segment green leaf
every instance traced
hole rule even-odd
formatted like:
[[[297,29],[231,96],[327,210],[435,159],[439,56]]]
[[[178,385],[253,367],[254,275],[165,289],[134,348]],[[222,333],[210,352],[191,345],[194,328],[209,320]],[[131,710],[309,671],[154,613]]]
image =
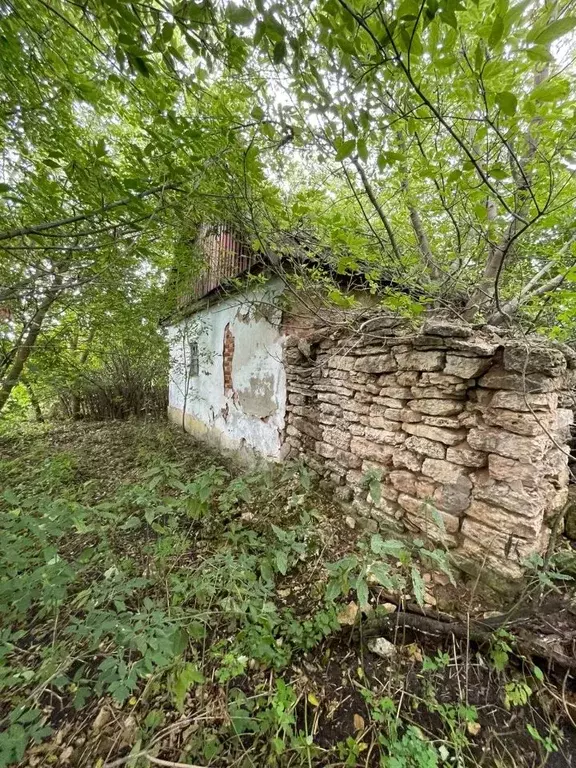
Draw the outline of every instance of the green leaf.
[[[285,59],[287,50],[285,41],[283,39],[275,44],[273,51],[273,60],[276,65],[280,64]]]
[[[276,565],[278,572],[282,575],[286,575],[288,567],[288,557],[286,551],[282,550],[277,550],[275,553],[275,559]]]
[[[397,558],[406,550],[405,544],[399,540],[391,539],[384,540],[379,534],[375,534],[371,537],[370,546],[373,553],[379,555],[390,555]]]
[[[100,138],[95,147],[94,152],[95,156],[98,157],[102,157],[106,155],[106,153],[105,142],[103,138]]]
[[[552,102],[561,100],[567,97],[570,92],[570,82],[565,78],[553,77],[541,83],[534,88],[530,94],[530,98],[537,101],[548,102]]]
[[[204,677],[195,664],[188,662],[170,676],[169,689],[172,696],[175,707],[179,712],[183,712],[185,698],[190,688],[194,684],[199,684],[204,682]]]
[[[451,171],[447,178],[447,183],[451,183],[458,180],[462,175],[462,170],[458,169],[454,169],[456,170]]]
[[[526,50],[526,54],[530,60],[539,63],[547,63],[553,61],[553,57],[549,50],[544,46],[537,45]]]
[[[392,164],[396,162],[400,162],[405,160],[405,155],[402,153],[391,151],[385,151],[381,152],[378,158],[378,165],[381,171],[385,167]]]
[[[527,37],[527,41],[534,42],[539,45],[547,45],[576,28],[576,17],[568,16],[549,23],[542,31],[532,30]]]
[[[496,93],[495,100],[500,109],[505,115],[512,116],[516,113],[518,101],[515,95],[507,90]]]
[[[351,140],[344,141],[338,144],[337,147],[336,161],[341,161],[350,156],[354,151],[356,147],[356,139],[349,139]]]
[[[369,591],[367,582],[364,577],[359,575],[356,580],[356,589],[358,601],[360,607],[365,607],[368,605],[369,595]]]
[[[497,15],[494,20],[488,39],[488,43],[490,47],[494,48],[498,44],[502,38],[504,30],[504,22],[501,16]]]
[[[371,575],[377,580],[379,584],[387,589],[392,590],[396,588],[396,585],[388,566],[383,563],[373,563],[369,569]]]
[[[226,14],[229,21],[233,24],[244,26],[251,24],[255,18],[251,10],[245,6],[237,6],[231,3],[226,10]]]
[[[11,189],[12,189],[10,185],[4,183],[0,183],[0,194],[2,194],[11,191]]]
[[[413,591],[416,601],[421,607],[424,605],[425,593],[425,583],[417,567],[412,565],[411,570],[411,578]]]
[[[368,154],[367,145],[365,139],[359,138],[357,141],[357,148],[358,154],[361,160],[365,162],[368,158]]]
[[[264,115],[264,111],[260,106],[256,105],[251,111],[251,115],[254,119],[259,121],[263,119]]]

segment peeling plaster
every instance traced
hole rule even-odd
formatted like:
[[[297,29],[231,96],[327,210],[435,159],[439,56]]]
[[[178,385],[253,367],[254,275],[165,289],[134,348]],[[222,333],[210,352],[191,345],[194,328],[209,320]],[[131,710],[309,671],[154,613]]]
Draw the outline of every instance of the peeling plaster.
[[[191,431],[222,447],[240,450],[251,450],[270,458],[279,458],[284,427],[286,399],[286,385],[283,358],[284,335],[281,326],[282,312],[277,307],[278,298],[284,289],[283,282],[276,280],[247,291],[243,294],[229,297],[212,306],[201,310],[194,316],[195,327],[202,328],[202,333],[197,336],[200,357],[207,362],[202,365],[198,376],[192,377],[189,382],[185,421]],[[171,413],[181,412],[184,405],[184,378],[181,371],[180,348],[183,328],[183,324],[169,329],[171,360],[169,404]],[[233,356],[229,368],[231,375],[229,381],[225,380],[225,360],[224,349],[226,328],[233,339]],[[225,389],[225,384],[233,384],[233,389]]]

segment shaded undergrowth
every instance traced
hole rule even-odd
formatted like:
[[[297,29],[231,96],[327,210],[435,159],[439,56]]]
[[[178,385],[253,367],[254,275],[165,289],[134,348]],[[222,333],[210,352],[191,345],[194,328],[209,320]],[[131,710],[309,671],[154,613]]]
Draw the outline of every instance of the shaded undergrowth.
[[[497,635],[491,648],[481,653],[463,641],[410,635],[391,626],[386,652],[374,653],[350,630],[366,616],[395,610],[377,595],[380,588],[430,605],[435,583],[451,591],[455,600],[464,598],[464,587],[455,582],[444,553],[415,540],[411,545],[350,529],[343,515],[318,493],[307,469],[297,464],[241,472],[163,424],[109,423],[36,428],[1,434],[0,665],[0,765],[138,766],[181,763],[205,766],[378,766],[428,768],[444,765],[568,766],[574,747],[569,718],[574,711],[568,678],[558,687],[533,662],[511,663],[507,634]]]

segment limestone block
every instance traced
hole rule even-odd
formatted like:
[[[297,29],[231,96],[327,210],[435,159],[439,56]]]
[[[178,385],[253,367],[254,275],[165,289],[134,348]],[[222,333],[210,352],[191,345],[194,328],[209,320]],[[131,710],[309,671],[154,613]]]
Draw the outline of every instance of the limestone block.
[[[463,401],[444,399],[419,399],[408,402],[408,407],[419,412],[429,415],[436,416],[446,416],[458,414],[463,410],[464,406]]]
[[[458,376],[465,379],[475,378],[483,373],[489,368],[492,363],[492,357],[484,358],[461,356],[462,355],[447,354],[444,372],[448,374]]]
[[[354,436],[363,436],[365,432],[365,426],[361,424],[357,423],[351,423],[349,426],[349,432]]]
[[[395,488],[386,481],[380,484],[380,496],[381,498],[379,502],[373,500],[370,492],[367,493],[367,499],[378,508],[387,501],[395,502],[397,500],[399,493]]]
[[[440,318],[436,319],[431,318],[425,321],[421,330],[422,334],[426,335],[453,338],[462,338],[466,339],[473,335],[473,330],[471,326],[456,320],[452,321],[447,319]]]
[[[308,419],[300,416],[295,416],[291,418],[291,422],[294,427],[302,433],[309,435],[317,440],[321,440],[323,431],[322,427],[312,422]]]
[[[403,430],[409,434],[416,436],[443,443],[447,445],[454,445],[462,441],[466,435],[464,429],[450,429],[431,426],[421,423],[414,424],[403,422]]]
[[[545,513],[545,519],[549,519],[551,517],[564,507],[567,503],[569,498],[570,489],[568,485],[567,485],[555,491],[555,492],[551,499],[549,500],[548,507]]]
[[[549,443],[545,435],[541,435],[534,437],[521,436],[492,427],[483,428],[478,427],[470,429],[467,439],[469,444],[473,449],[490,453],[496,453],[502,456],[514,458],[521,456],[529,456],[534,461],[541,460]]]
[[[405,405],[405,401],[396,399],[377,396],[374,396],[372,399],[373,410],[378,413],[385,409],[402,409]]]
[[[520,373],[541,373],[553,377],[560,377],[567,369],[566,358],[559,349],[546,346],[532,346],[527,343],[519,342],[507,342],[504,348],[503,364],[505,370]]]
[[[327,459],[333,459],[336,454],[336,449],[334,446],[327,443],[317,441],[315,445],[315,452],[320,456]]]
[[[546,498],[544,494],[544,490],[527,488],[518,480],[512,485],[508,483],[496,481],[490,478],[488,483],[475,486],[472,493],[473,499],[486,502],[490,505],[499,507],[518,516],[527,517],[541,517],[546,505]]]
[[[394,371],[396,368],[396,363],[391,354],[378,355],[373,355],[365,357],[361,357],[357,359],[354,365],[354,370],[369,373],[380,373]]]
[[[452,385],[448,388],[433,386],[425,386],[411,387],[411,396],[415,399],[445,399],[449,400],[458,399],[463,400],[465,397],[467,386],[463,381],[460,385]]]
[[[504,577],[519,578],[523,572],[519,564],[521,560],[534,553],[542,550],[542,539],[539,537],[535,539],[527,540],[510,533],[501,532],[472,518],[467,518],[463,521],[461,530],[462,534],[460,552],[481,564],[486,557],[486,565],[495,569]]]
[[[368,440],[372,440],[377,443],[386,444],[392,446],[398,445],[404,441],[404,435],[397,432],[391,432],[387,430],[367,427],[365,431],[365,438]]]
[[[288,406],[287,410],[288,410],[293,414],[299,416],[303,416],[307,418],[311,417],[313,414],[313,409],[310,407],[294,405],[292,406]]]
[[[370,410],[369,404],[361,402],[355,399],[350,398],[346,399],[339,398],[339,403],[344,410],[359,414],[368,414]]]
[[[340,424],[342,420],[342,417],[336,416],[332,414],[325,414],[320,412],[318,415],[318,422],[324,425],[333,425]]]
[[[403,386],[411,387],[416,385],[420,379],[421,373],[417,371],[399,371],[396,375],[398,385]]]
[[[393,467],[400,469],[407,469],[413,472],[419,472],[423,461],[422,457],[412,451],[401,447],[396,450],[393,455]]]
[[[449,390],[464,390],[475,383],[473,379],[467,380],[469,379],[464,380],[460,377],[445,373],[446,372],[425,372],[421,374],[419,386],[433,386]]]
[[[398,373],[386,373],[377,376],[375,382],[377,386],[381,389],[384,387],[394,387],[399,386],[398,381]],[[371,379],[374,381],[374,377],[372,375]]]
[[[417,498],[421,499],[425,499],[432,502],[433,496],[436,490],[436,484],[428,479],[423,478],[419,478],[416,482],[415,487],[415,494]]]
[[[411,496],[415,496],[416,475],[409,471],[403,470],[393,470],[388,474],[387,479],[397,491]]]
[[[324,365],[327,369],[335,369],[345,371],[350,371],[354,370],[355,358],[349,356],[339,355],[330,356],[329,354]]]
[[[363,483],[364,477],[364,472],[357,470],[351,470],[346,473],[346,483],[354,488],[361,487]]]
[[[478,500],[473,500],[466,512],[466,519],[470,518],[478,521],[496,531],[525,539],[533,539],[539,536],[542,524],[540,517],[533,518],[519,517],[508,512],[500,508],[490,505]]]
[[[447,533],[456,533],[459,528],[460,522],[458,517],[446,513],[437,509],[434,504],[401,493],[398,498],[398,503],[411,517],[417,519],[421,530],[425,531],[427,535],[435,532],[437,535],[442,533],[442,525]]]
[[[506,430],[520,435],[529,436],[534,436],[549,431],[553,428],[549,415],[543,412],[538,413],[536,416],[531,413],[526,413],[510,410],[500,408],[496,409],[489,408],[484,413],[484,419],[487,424],[492,426],[501,427]]]
[[[347,451],[343,450],[337,450],[335,455],[335,459],[340,465],[346,469],[357,469],[361,467],[362,463],[362,459],[358,456]]]
[[[462,426],[462,421],[460,415],[457,417],[435,416],[423,416],[422,423],[429,426],[453,429],[460,429]]]
[[[351,437],[350,433],[334,428],[326,427],[323,432],[322,440],[344,451],[348,450],[350,445]]]
[[[331,414],[341,416],[342,412],[340,407],[331,403],[323,402],[318,402],[318,410],[323,413]]]
[[[497,455],[498,454],[490,454],[488,458],[488,469],[491,478],[498,481],[509,483],[516,481],[520,481],[523,485],[529,488],[536,488],[541,482],[546,468],[543,463],[532,463],[529,456],[522,457],[518,460]]]
[[[493,395],[489,405],[493,408],[500,408],[522,412],[543,412],[554,410],[558,404],[558,394],[554,392],[535,394],[507,391],[497,391]]]
[[[401,426],[400,422],[386,419],[384,416],[378,415],[370,415],[367,417],[369,420],[369,426],[379,429],[386,430],[390,432],[395,432],[400,430]]]
[[[444,355],[442,352],[430,351],[417,351],[401,352],[395,351],[395,355],[399,370],[428,371],[438,371],[442,370],[444,363]]]
[[[572,409],[564,408],[560,408],[556,410],[555,419],[555,429],[556,435],[560,440],[562,442],[566,442],[570,440],[571,434],[571,426],[574,420],[574,413]]]
[[[378,394],[382,397],[388,398],[399,399],[397,400],[409,399],[411,396],[410,387],[390,386],[384,386]]]
[[[532,373],[524,375],[517,373],[505,371],[497,367],[493,367],[485,374],[478,381],[479,386],[490,389],[509,390],[521,393],[545,393],[554,391],[558,384],[558,380],[544,375],[540,373]]]
[[[380,444],[376,443],[371,440],[361,437],[353,437],[351,441],[350,451],[362,458],[371,459],[386,464],[391,463],[393,453],[396,447],[391,444]]]
[[[448,349],[457,351],[462,355],[485,357],[490,357],[494,355],[500,346],[500,341],[491,341],[479,338],[468,339],[450,338],[440,338],[429,335],[427,336],[418,336],[414,338],[413,343],[416,348],[429,349]]]
[[[339,380],[330,381],[326,380],[322,380],[321,382],[313,385],[313,390],[319,392],[329,392],[334,393],[343,397],[353,397],[354,393],[353,389],[347,386],[345,381]]]
[[[288,402],[295,405],[306,405],[306,397],[300,394],[294,393],[288,394]]]
[[[452,463],[448,461],[441,459],[426,458],[423,463],[422,468],[422,474],[444,484],[456,483],[464,476],[466,471],[462,465]],[[471,487],[471,483],[468,479],[468,491]]]
[[[422,421],[422,414],[407,408],[401,409],[384,409],[384,415],[385,417],[393,420],[410,422],[411,423],[416,423]]]
[[[419,454],[423,454],[432,458],[441,459],[445,458],[446,454],[446,447],[440,443],[428,439],[423,437],[411,436],[404,442],[404,447]]]
[[[469,507],[471,500],[471,491],[472,485],[468,477],[463,475],[458,478],[457,482],[442,485],[435,490],[432,497],[433,501],[440,508],[448,513],[456,515],[461,515]]]
[[[474,449],[465,441],[457,445],[448,448],[446,452],[446,458],[448,461],[468,467],[475,467],[479,468],[485,466],[487,462],[487,457],[486,453]]]

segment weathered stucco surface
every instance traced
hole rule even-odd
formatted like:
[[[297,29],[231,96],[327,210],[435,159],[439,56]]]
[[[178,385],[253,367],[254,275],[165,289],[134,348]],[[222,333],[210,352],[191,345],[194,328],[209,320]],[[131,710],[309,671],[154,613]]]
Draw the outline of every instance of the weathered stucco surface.
[[[169,328],[171,359],[169,398],[169,417],[180,425],[185,410],[184,426],[187,430],[221,448],[256,453],[267,458],[278,458],[282,447],[286,399],[285,371],[283,361],[284,337],[281,328],[281,310],[275,305],[284,285],[280,281],[271,281],[265,285],[221,300],[200,310],[177,325]],[[199,374],[188,378],[186,372],[189,362],[188,343],[192,339],[198,343],[199,359]]]

